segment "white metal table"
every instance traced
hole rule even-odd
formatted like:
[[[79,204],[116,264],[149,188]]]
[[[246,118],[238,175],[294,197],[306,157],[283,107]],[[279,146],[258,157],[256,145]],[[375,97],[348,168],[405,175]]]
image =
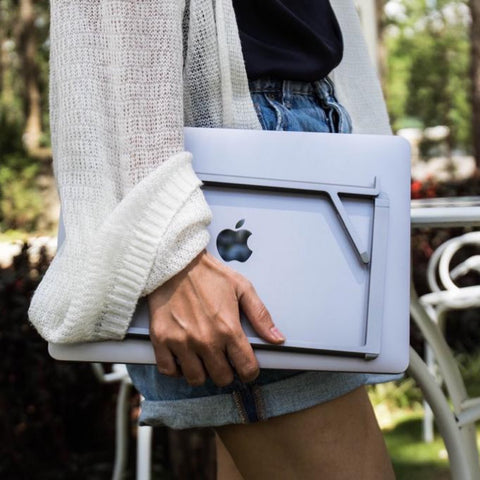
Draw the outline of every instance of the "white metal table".
[[[474,480],[480,478],[480,470],[476,438],[475,422],[480,418],[480,399],[469,398],[458,367],[441,331],[431,315],[420,302],[412,281],[411,286],[411,315],[418,326],[435,357],[448,394],[448,399],[424,362],[411,347],[410,352],[410,365],[407,372],[416,380],[434,414],[439,431],[444,440],[449,457],[452,475],[455,480]],[[458,197],[418,200],[412,201],[411,220],[412,228],[436,227],[434,228],[480,226],[480,197]]]

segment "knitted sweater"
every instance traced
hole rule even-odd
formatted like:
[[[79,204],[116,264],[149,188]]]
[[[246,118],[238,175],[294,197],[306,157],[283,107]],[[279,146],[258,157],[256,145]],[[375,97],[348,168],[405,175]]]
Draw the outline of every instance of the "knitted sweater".
[[[29,310],[29,319],[46,340],[61,343],[123,338],[140,297],[148,294],[184,268],[208,244],[211,213],[201,190],[201,182],[192,169],[192,154],[184,150],[183,126],[261,129],[250,95],[234,11],[230,0],[51,0],[49,101],[54,172],[67,236],[34,294]],[[344,37],[344,57],[332,74],[338,97],[350,113],[355,133],[391,133],[379,82],[370,61],[352,0],[331,0]]]

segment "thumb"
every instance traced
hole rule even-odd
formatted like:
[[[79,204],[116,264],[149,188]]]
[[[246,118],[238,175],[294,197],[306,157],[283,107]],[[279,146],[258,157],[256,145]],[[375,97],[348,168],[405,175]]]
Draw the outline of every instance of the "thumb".
[[[265,340],[274,343],[282,343],[285,341],[285,337],[278,329],[275,325],[267,308],[258,296],[252,283],[245,278],[243,281],[239,283],[237,290],[237,295],[239,306],[250,322],[257,334]]]

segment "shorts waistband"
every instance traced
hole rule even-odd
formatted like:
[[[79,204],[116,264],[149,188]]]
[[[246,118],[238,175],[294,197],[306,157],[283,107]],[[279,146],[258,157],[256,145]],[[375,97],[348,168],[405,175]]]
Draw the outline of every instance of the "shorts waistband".
[[[301,93],[306,94],[312,94],[318,90],[320,85],[323,84],[333,90],[333,82],[327,77],[318,80],[310,81],[283,79],[269,77],[265,77],[249,80],[249,89],[251,93],[258,92],[283,92],[283,94]]]

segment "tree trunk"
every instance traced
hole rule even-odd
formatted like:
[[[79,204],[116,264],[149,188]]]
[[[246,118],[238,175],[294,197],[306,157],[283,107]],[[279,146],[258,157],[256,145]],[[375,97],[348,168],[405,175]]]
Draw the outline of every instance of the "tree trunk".
[[[0,0],[0,100],[3,95],[4,87],[4,75],[6,67],[6,56],[7,52],[6,52],[4,47],[4,43],[6,39],[5,30],[5,22],[3,9],[4,7]]]
[[[41,117],[41,100],[40,89],[38,84],[39,74],[38,67],[36,61],[36,54],[37,48],[35,24],[34,0],[19,0],[19,13],[16,31],[17,50],[20,58],[21,74],[23,78],[24,90],[25,118],[24,143],[28,151],[32,154],[39,148],[40,138],[42,132]]]
[[[472,112],[473,128],[472,128],[474,152],[477,168],[477,170],[480,166],[480,0],[469,0],[472,21],[470,34],[471,40],[471,71],[472,93]]]
[[[384,96],[387,97],[387,91],[386,87],[387,83],[387,54],[385,42],[385,16],[384,14],[385,0],[376,0],[375,4],[376,10],[377,32],[377,63],[378,67],[379,75],[383,89]]]

